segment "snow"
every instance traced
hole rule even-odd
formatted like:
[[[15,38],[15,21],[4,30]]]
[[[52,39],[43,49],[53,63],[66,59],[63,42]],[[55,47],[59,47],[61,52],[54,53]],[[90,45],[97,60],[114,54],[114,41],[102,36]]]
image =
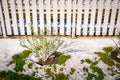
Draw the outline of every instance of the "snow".
[[[82,69],[85,65],[87,67],[90,65],[86,64],[82,64],[81,65],[80,60],[88,58],[94,61],[95,61],[98,56],[93,53],[95,52],[102,51],[103,47],[111,46],[115,46],[115,45],[111,38],[91,38],[87,39],[83,38],[73,39],[67,38],[63,38],[61,39],[65,41],[63,44],[58,50],[59,51],[63,53],[68,54],[72,56],[65,64],[65,66],[59,65],[61,66],[57,65],[56,64],[57,68],[58,68],[57,70],[58,74],[60,71],[58,69],[63,68],[64,68],[64,71],[62,71],[66,74],[69,74],[71,68],[75,68],[77,70],[74,74],[70,76],[70,80],[84,80],[85,76],[83,74]],[[26,49],[22,47],[19,44],[19,39],[12,39],[8,38],[10,39],[0,39],[0,71],[3,70],[13,70],[14,66],[15,65],[10,66],[6,66],[9,62],[10,61],[12,60],[12,57],[14,54],[22,52],[22,51]],[[107,79],[112,80],[113,78],[114,77],[110,76],[108,71],[107,70],[107,66],[101,62],[98,65],[106,74],[105,80]],[[47,78],[44,77],[46,76],[44,70],[44,68],[50,67],[46,65],[42,69],[38,71],[38,74],[36,74],[36,78],[38,76],[43,77],[43,80]],[[35,68],[33,69],[29,69],[25,64],[24,69],[25,67],[26,71],[22,73],[27,74],[34,72],[35,70]],[[40,68],[41,66],[37,64],[34,64],[35,67],[38,67]],[[27,63],[31,62],[29,61],[25,62]],[[114,40],[117,40],[115,37]],[[50,77],[48,80],[51,79]]]

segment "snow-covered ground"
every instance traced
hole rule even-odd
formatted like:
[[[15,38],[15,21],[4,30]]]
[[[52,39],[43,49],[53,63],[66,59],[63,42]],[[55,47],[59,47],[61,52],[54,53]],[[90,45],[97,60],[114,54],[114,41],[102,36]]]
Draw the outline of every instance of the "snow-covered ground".
[[[96,60],[94,59],[98,56],[93,53],[95,52],[102,51],[103,47],[111,46],[115,46],[115,45],[111,38],[98,38],[100,39],[95,38],[83,39],[84,38],[74,39],[62,38],[65,42],[64,41],[63,45],[57,50],[63,53],[71,55],[72,57],[67,61],[65,66],[58,66],[57,64],[58,68],[62,67],[66,70],[62,71],[66,74],[69,74],[70,70],[70,68],[75,68],[77,71],[72,75],[70,77],[71,80],[84,80],[85,75],[84,77],[83,75],[82,68],[85,66],[87,66],[87,64],[80,64],[80,60],[87,58],[91,59],[92,60]],[[6,64],[10,63],[8,62],[12,60],[12,57],[14,54],[22,52],[25,48],[21,47],[19,44],[19,40],[17,39],[0,39],[0,71],[3,70],[13,69],[14,65],[12,66],[6,66]],[[99,64],[99,65],[105,74],[106,74],[105,79],[106,80],[113,80],[113,77],[108,74],[109,73],[104,71],[106,71],[106,65],[101,62],[101,64]],[[39,70],[37,75],[35,76],[41,76],[46,74],[42,71],[44,70]],[[28,67],[24,66],[25,67],[27,71],[26,72],[22,72],[28,74],[32,72],[33,71],[26,68]],[[40,66],[36,64],[33,66],[38,66],[38,67]],[[114,39],[116,40],[115,37]]]

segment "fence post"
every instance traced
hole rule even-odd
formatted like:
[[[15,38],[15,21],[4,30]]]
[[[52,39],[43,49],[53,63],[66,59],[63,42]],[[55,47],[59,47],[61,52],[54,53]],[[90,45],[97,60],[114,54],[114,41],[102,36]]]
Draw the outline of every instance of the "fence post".
[[[1,1],[0,3],[0,15],[1,23],[2,27],[3,37],[6,37],[5,25],[3,16],[2,3]]]

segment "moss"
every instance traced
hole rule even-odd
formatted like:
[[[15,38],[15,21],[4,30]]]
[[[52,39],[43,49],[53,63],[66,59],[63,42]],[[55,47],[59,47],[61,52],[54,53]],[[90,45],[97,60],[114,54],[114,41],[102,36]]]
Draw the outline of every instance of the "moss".
[[[88,72],[88,68],[84,67],[83,66],[83,71],[86,72]]]
[[[81,61],[81,63],[82,65],[85,61],[83,59],[79,61]]]
[[[58,73],[60,74],[55,74],[55,76],[53,80],[69,80],[68,75],[62,74],[64,73]]]
[[[90,64],[94,62],[89,59],[85,59],[86,62]]]
[[[119,70],[120,68],[120,63],[117,63],[116,66]]]
[[[75,68],[71,68],[70,74],[75,74],[73,73],[77,70]]]
[[[25,50],[20,54],[16,54],[12,56],[13,59],[9,64],[15,63],[16,67],[15,65],[15,69],[18,73],[18,71],[23,71],[23,67],[25,64],[25,60],[29,55],[31,52],[30,50]]]
[[[29,63],[28,66],[28,68],[32,69],[33,67],[33,63]]]
[[[65,68],[60,68],[60,71],[63,71],[64,69]]]
[[[5,72],[7,71],[2,71],[1,70],[0,75],[1,80],[42,80],[42,78],[35,78],[32,76],[21,74],[16,73],[16,72],[9,71]]]
[[[110,66],[114,66],[115,64],[113,60],[104,53],[100,52],[96,52],[95,54],[99,54],[97,55],[101,58],[99,59],[102,60],[106,65]]]
[[[97,65],[99,61],[97,61],[93,62],[90,66],[91,67],[93,67]]]
[[[57,68],[55,64],[53,66],[55,73],[57,70]]]
[[[95,80],[92,78],[96,78],[96,75],[92,74],[93,73],[88,73],[87,80]]]
[[[61,64],[65,64],[66,61],[72,57],[69,55],[60,55],[58,60],[57,63],[58,64],[63,65]]]
[[[98,67],[92,67],[92,69],[94,73],[97,72],[98,73],[98,77],[97,75],[96,80],[103,80],[105,75],[102,70]]]
[[[45,71],[47,75],[52,76],[53,76],[53,71],[52,73],[51,68],[47,68]]]
[[[104,47],[103,50],[108,54],[110,52],[112,52],[113,48],[111,47]]]

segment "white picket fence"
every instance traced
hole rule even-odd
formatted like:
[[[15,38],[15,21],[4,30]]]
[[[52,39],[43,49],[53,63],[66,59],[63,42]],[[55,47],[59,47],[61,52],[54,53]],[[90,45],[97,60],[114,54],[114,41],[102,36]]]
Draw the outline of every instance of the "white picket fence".
[[[46,32],[47,30],[47,35],[71,35],[74,37],[75,35],[79,36],[83,35],[87,36],[86,35],[94,36],[92,35],[115,35],[118,33],[117,28],[119,28],[120,26],[120,0],[0,0],[0,35],[5,37],[11,35],[31,35],[31,26],[29,25],[32,25],[34,29],[33,29],[36,34],[40,31],[39,30],[42,32]]]

